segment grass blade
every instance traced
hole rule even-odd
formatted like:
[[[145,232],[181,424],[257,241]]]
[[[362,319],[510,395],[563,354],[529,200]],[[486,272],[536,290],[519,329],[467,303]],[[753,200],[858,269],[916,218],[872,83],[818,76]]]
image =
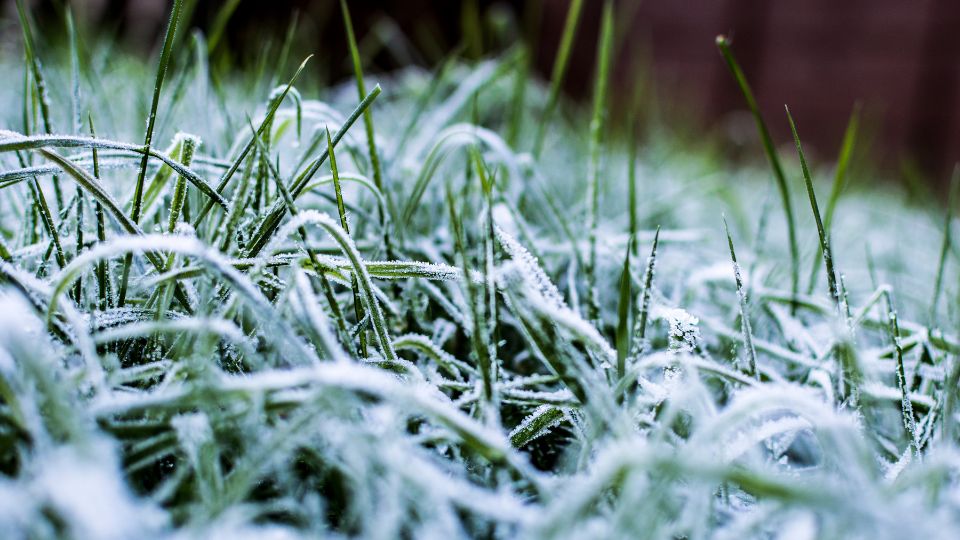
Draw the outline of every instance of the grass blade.
[[[930,310],[930,320],[931,324],[935,323],[937,319],[937,309],[941,292],[945,265],[948,253],[952,245],[952,232],[951,232],[954,210],[958,197],[958,190],[960,190],[960,165],[956,165],[954,169],[951,181],[950,193],[948,201],[947,210],[944,220],[944,229],[943,240],[941,246]]]
[[[40,60],[36,57],[34,40],[29,18],[23,4],[23,0],[16,0],[16,6],[22,32],[26,59],[26,63],[33,77],[45,134],[51,134],[55,131],[51,120],[49,100],[46,83],[41,67]],[[58,209],[63,207],[64,201],[58,177],[54,175],[53,182],[55,199]]]
[[[167,70],[178,23],[183,0],[174,0],[164,39],[158,66],[151,105],[143,144],[144,152],[141,161],[133,196],[133,205],[131,218],[134,224],[140,221],[143,190],[153,135],[160,95]],[[125,257],[122,270],[118,298],[118,306],[122,307],[125,303],[131,263],[133,254],[129,252]]]
[[[363,112],[363,119],[366,135],[368,156],[372,167],[374,185],[387,197],[388,208],[392,207],[389,191],[384,189],[384,185],[380,159],[377,147],[371,107],[366,107]],[[341,9],[354,71],[359,99],[363,99],[367,94],[359,50],[357,46],[349,10],[347,6],[346,0],[340,0]],[[389,229],[385,227],[383,231],[385,248],[388,260],[393,258]]]
[[[622,379],[626,373],[626,360],[631,348],[631,327],[630,323],[632,311],[633,296],[632,289],[631,262],[631,255],[634,250],[635,238],[632,234],[629,239],[619,283],[618,320],[615,339],[617,354],[617,380]]]
[[[643,288],[639,305],[639,313],[634,325],[633,333],[634,333],[631,352],[631,358],[637,358],[643,354],[647,346],[646,341],[646,336],[647,324],[649,316],[651,296],[656,270],[657,251],[660,231],[659,225],[656,230],[649,257],[648,257],[643,280]]]
[[[256,145],[256,139],[262,136],[272,123],[277,110],[299,77],[312,55],[304,59],[279,96],[272,102],[271,106],[260,125],[251,139],[221,177],[216,188],[217,193],[223,193],[231,178],[236,172],[247,155]],[[200,225],[213,206],[213,202],[207,202],[195,219],[193,223],[194,228],[199,229]]]
[[[247,257],[255,257],[265,247],[273,233],[277,230],[287,208],[282,204],[278,204],[273,207],[256,232],[252,243],[247,253]],[[378,84],[360,103],[347,119],[334,136],[332,142],[335,147],[360,116],[372,103],[381,92],[381,88]],[[289,190],[295,200],[329,156],[325,151],[319,157],[315,159],[301,175],[294,181]]]
[[[838,159],[831,191],[824,215],[824,227],[829,238],[833,218],[836,207],[845,186],[849,166],[855,146],[859,124],[861,107],[857,102],[846,127],[840,153]],[[818,246],[818,256],[813,259],[807,294],[811,294],[815,286],[816,277],[822,262],[822,252],[819,252],[821,248]]]
[[[785,215],[788,234],[788,238],[791,261],[791,292],[794,297],[799,293],[799,249],[796,236],[794,215],[790,199],[789,187],[773,142],[768,129],[762,117],[757,102],[743,72],[736,61],[730,48],[730,43],[725,36],[717,36],[716,43],[730,71],[738,85],[757,126],[765,152],[774,174]]]
[[[587,319],[599,326],[599,293],[596,282],[597,262],[597,229],[599,224],[600,168],[603,135],[607,113],[606,107],[608,79],[609,78],[611,45],[613,38],[613,0],[607,0],[604,4],[600,35],[597,50],[597,71],[595,83],[592,119],[590,125],[590,139],[589,162],[587,177],[587,223],[589,238],[589,253],[585,273],[587,293]]]
[[[786,113],[797,150],[808,196],[816,224],[821,250],[826,268],[829,293],[839,312],[840,308],[840,296],[829,240],[826,234],[819,210],[809,169],[803,151],[794,120],[788,108],[785,106]]]
[[[339,220],[345,234],[350,235],[349,225],[346,216],[341,188],[340,179],[333,144],[329,129],[325,129],[326,135],[327,147],[331,169],[337,205]],[[351,280],[351,288],[353,293],[355,314],[358,324],[363,321],[365,316],[358,287],[356,276],[354,275]],[[367,355],[367,344],[366,333],[362,329],[359,334],[359,348],[361,357],[366,359]]]
[[[759,381],[760,377],[757,363],[756,352],[753,342],[752,331],[748,313],[747,298],[743,283],[740,266],[737,261],[735,250],[733,242],[726,219],[723,216],[723,221],[732,263],[737,291],[741,318],[741,327],[743,340],[747,355],[748,365],[747,374],[754,377]]]
[[[560,42],[554,62],[552,70],[549,96],[542,115],[535,141],[533,153],[534,157],[539,157],[542,152],[547,126],[557,103],[568,66],[570,54],[575,36],[583,5],[583,0],[572,0],[569,7]]]
[[[152,100],[143,144],[145,151],[142,158],[133,196],[133,209],[131,218],[135,222],[139,222],[141,210],[143,188],[149,156],[148,153],[151,148],[160,96],[169,63],[183,0],[174,0],[164,39],[157,71]]]

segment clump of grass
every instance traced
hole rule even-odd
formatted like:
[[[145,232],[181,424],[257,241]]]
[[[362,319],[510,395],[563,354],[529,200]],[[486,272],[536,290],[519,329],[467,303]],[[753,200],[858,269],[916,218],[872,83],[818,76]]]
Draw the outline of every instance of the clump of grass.
[[[764,171],[722,164],[657,130],[656,140],[633,133],[624,149],[606,124],[605,82],[613,30],[612,2],[604,5],[594,106],[589,114],[563,102],[558,95],[583,2],[572,2],[550,86],[526,79],[525,53],[469,62],[452,57],[433,75],[411,70],[368,79],[342,2],[355,79],[339,88],[316,85],[306,60],[294,72],[263,78],[229,71],[220,35],[237,2],[226,2],[207,42],[182,47],[189,4],[177,1],[157,63],[150,66],[83,39],[67,19],[70,51],[39,48],[22,5],[25,59],[0,57],[5,73],[23,72],[26,85],[0,88],[0,356],[0,530],[10,537],[114,538],[220,536],[474,538],[846,538],[955,537],[959,529],[956,406],[959,369],[956,298],[957,268],[949,210],[943,231],[930,230],[927,212],[903,206],[895,191],[856,192],[844,179],[858,124],[853,114],[823,220],[814,193],[823,178],[806,159],[790,117],[813,221],[804,235],[789,206],[793,189],[726,41],[718,43],[757,120],[784,205],[784,227],[762,215]],[[797,268],[826,265],[828,288],[799,293]],[[788,242],[752,249],[732,238],[789,238]],[[468,20],[474,55],[483,26]],[[39,128],[46,123],[72,126],[70,135]],[[293,53],[287,38],[276,62]]]

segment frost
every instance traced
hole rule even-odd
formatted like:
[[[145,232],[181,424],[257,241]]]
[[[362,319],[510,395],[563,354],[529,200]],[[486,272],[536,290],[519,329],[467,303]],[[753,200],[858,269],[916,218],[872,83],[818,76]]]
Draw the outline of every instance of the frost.
[[[538,262],[531,254],[512,237],[499,227],[495,227],[494,230],[498,240],[506,251],[517,265],[524,280],[531,285],[549,302],[551,307],[568,309],[561,295],[556,287],[543,271]]]
[[[534,540],[577,538],[956,538],[960,529],[960,455],[955,363],[960,341],[955,330],[957,269],[941,227],[881,183],[844,199],[830,226],[846,289],[839,318],[808,248],[801,253],[802,290],[793,298],[784,224],[776,204],[764,211],[770,171],[739,166],[653,133],[635,157],[640,180],[631,209],[622,165],[631,157],[613,138],[605,145],[596,257],[589,262],[597,287],[583,286],[590,231],[583,214],[584,126],[576,113],[550,120],[544,153],[528,152],[550,88],[521,77],[525,99],[514,104],[513,76],[522,57],[449,63],[441,78],[415,68],[377,76],[384,92],[367,115],[357,108],[356,81],[322,89],[326,103],[291,90],[265,135],[266,153],[252,147],[242,111],[258,111],[255,126],[282,91],[207,65],[201,42],[195,62],[175,63],[176,107],[161,99],[158,120],[186,131],[146,160],[146,180],[175,174],[192,183],[179,218],[171,219],[172,182],[158,182],[138,223],[131,221],[130,192],[142,160],[142,131],[128,131],[157,75],[148,63],[123,61],[100,74],[112,114],[91,111],[99,130],[123,141],[75,134],[26,135],[0,129],[0,222],[0,538],[527,538]],[[485,396],[462,285],[486,280],[482,322],[496,341],[494,391]],[[745,237],[742,269],[716,243],[722,212],[736,212]],[[335,148],[351,232],[339,227],[326,148],[326,125],[339,135]],[[23,84],[0,86],[2,125],[21,125]],[[33,190],[38,185],[51,209],[67,264],[59,265]],[[497,179],[488,207],[475,173],[462,166],[475,150]],[[66,118],[60,85],[72,77],[47,66],[51,118]],[[629,311],[617,310],[625,250],[633,248]],[[172,160],[177,146],[195,145],[194,170]],[[0,68],[22,74],[23,57],[0,52]],[[269,161],[293,192],[288,202],[263,166]],[[374,127],[381,189],[363,130]],[[454,244],[450,204],[462,219],[463,246]],[[73,172],[42,158],[52,151],[71,160]],[[585,320],[586,293],[599,304],[598,318]],[[656,258],[643,259],[660,223]],[[65,200],[59,204],[50,176],[56,174]],[[937,279],[943,284],[939,302],[929,300]],[[222,82],[212,95],[205,72]]]
[[[41,501],[65,519],[73,536],[78,538],[119,539],[131,538],[152,530],[158,531],[168,522],[160,510],[135,499],[121,478],[120,471],[112,466],[113,460],[111,452],[98,442],[93,449],[95,455],[86,455],[73,449],[66,448],[55,451],[44,460],[28,490]]]
[[[687,353],[695,351],[700,340],[699,319],[691,315],[685,309],[660,307],[655,309],[655,316],[666,319],[669,330],[669,347],[672,352],[679,353]]]

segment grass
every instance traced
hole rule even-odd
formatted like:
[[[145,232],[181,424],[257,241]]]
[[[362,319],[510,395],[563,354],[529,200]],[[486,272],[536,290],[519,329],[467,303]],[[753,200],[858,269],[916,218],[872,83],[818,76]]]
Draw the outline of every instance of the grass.
[[[572,2],[551,82],[529,80],[528,51],[475,59],[485,26],[469,21],[471,61],[452,55],[437,72],[366,73],[344,9],[350,58],[355,80],[331,86],[315,79],[311,61],[276,76],[231,71],[221,35],[237,2],[227,2],[207,42],[182,38],[190,21],[173,16],[159,58],[150,64],[95,43],[67,18],[68,47],[46,46],[21,8],[24,55],[0,56],[3,72],[22,74],[25,82],[0,89],[0,397],[0,531],[13,538],[245,537],[588,538],[954,538],[960,529],[956,411],[960,316],[954,211],[905,205],[897,188],[865,184],[851,161],[860,115],[855,108],[835,167],[807,161],[794,119],[788,116],[798,156],[779,155],[768,134],[761,137],[786,219],[765,215],[770,169],[729,163],[658,126],[635,126],[625,142],[608,116],[604,69],[599,69],[591,111],[563,102],[559,93],[582,3]],[[598,50],[601,67],[617,39],[611,2],[606,4]],[[727,41],[720,47],[765,135],[766,128]],[[807,194],[812,212],[792,215],[789,198]],[[799,292],[799,266],[812,268],[810,293]],[[290,30],[274,54],[296,58]],[[815,196],[830,188],[823,219]]]

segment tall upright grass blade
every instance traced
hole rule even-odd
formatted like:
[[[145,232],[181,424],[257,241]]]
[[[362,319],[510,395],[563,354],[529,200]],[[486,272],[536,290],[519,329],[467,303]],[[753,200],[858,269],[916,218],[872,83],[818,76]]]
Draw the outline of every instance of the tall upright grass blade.
[[[39,58],[36,56],[34,39],[29,18],[23,4],[23,0],[16,0],[16,6],[23,38],[26,64],[32,75],[42,120],[44,132],[50,134],[55,132],[51,117],[49,99],[46,82],[43,74]],[[63,208],[64,202],[58,176],[53,176],[53,183],[55,199],[58,209]]]
[[[631,234],[628,244],[620,277],[618,309],[618,323],[616,329],[617,371],[617,380],[622,379],[626,373],[626,361],[631,349],[631,334],[632,328],[630,324],[633,307],[633,300],[631,266],[631,255],[634,250],[635,237]]]
[[[633,331],[634,336],[632,342],[631,357],[637,358],[644,353],[647,347],[646,338],[647,325],[650,312],[650,305],[653,285],[656,272],[657,249],[659,241],[660,227],[658,226],[656,230],[649,257],[648,257],[643,277],[643,288],[640,293],[639,310],[634,326]]]
[[[914,414],[912,402],[909,396],[909,388],[904,366],[903,349],[898,316],[893,307],[889,292],[885,290],[884,295],[887,311],[889,329],[895,352],[897,385],[901,395],[901,408],[902,422],[905,432],[917,458],[920,458],[920,435]]]
[[[799,249],[796,235],[794,215],[790,199],[789,187],[773,142],[768,129],[764,121],[753,93],[745,77],[730,48],[730,41],[723,35],[716,37],[716,44],[731,73],[736,81],[756,124],[766,156],[773,170],[785,215],[791,261],[791,292],[795,297],[799,290]]]
[[[740,267],[737,261],[734,245],[725,216],[723,218],[724,227],[732,263],[739,304],[741,320],[741,328],[743,340],[748,362],[747,374],[754,377],[759,381],[760,375],[758,368],[756,352],[753,341],[752,329],[750,323],[746,292],[744,288]]]
[[[338,214],[341,226],[346,234],[350,235],[349,225],[346,216],[341,188],[339,172],[336,160],[333,143],[330,134],[329,129],[325,128],[327,147],[336,199]],[[361,300],[356,276],[354,275],[351,280],[351,288],[353,293],[355,315],[359,325],[363,321],[365,316]],[[367,343],[366,332],[361,329],[359,333],[359,351],[362,358],[367,358]]]
[[[482,377],[482,390],[485,403],[493,403],[496,399],[492,361],[489,355],[489,350],[485,343],[486,338],[483,318],[478,300],[479,295],[476,290],[476,285],[473,281],[468,279],[464,284],[468,306],[473,324],[470,333],[472,348],[477,359],[477,368]],[[462,219],[457,209],[457,202],[448,184],[446,191],[446,204],[448,209],[455,252],[459,256],[463,272],[468,272],[469,267],[463,232]]]
[[[220,7],[211,26],[207,43],[207,50],[208,54],[212,53],[220,43],[229,21],[242,0],[226,0]]]
[[[113,306],[112,278],[109,266],[106,261],[98,261],[96,271],[98,287],[99,308],[102,312]],[[98,243],[106,242],[106,223],[102,203],[98,200],[94,200],[94,207],[96,222],[97,239]],[[99,156],[96,146],[91,148],[92,160],[92,175],[95,180],[99,180],[100,176]],[[95,139],[96,135],[92,114],[87,114],[88,126],[91,137]]]
[[[238,156],[220,178],[216,188],[217,193],[223,193],[232,177],[237,171],[248,154],[256,145],[256,139],[262,136],[272,123],[277,110],[313,55],[309,55],[304,59],[279,96],[273,101],[263,120],[252,138],[243,148]],[[193,223],[194,228],[198,228],[213,206],[213,202],[207,202],[198,214]]]
[[[827,280],[830,294],[839,312],[840,308],[840,297],[835,268],[834,267],[832,254],[830,248],[830,242],[824,227],[817,202],[811,177],[793,117],[790,113],[789,108],[785,106],[786,113],[797,150],[800,162],[807,193],[815,220],[821,249],[827,274]]]
[[[183,0],[174,0],[161,51],[143,145],[144,151],[136,181],[133,197],[131,218],[134,223],[140,223],[143,189],[154,131],[161,92],[169,63],[178,23]],[[124,260],[118,296],[118,304],[121,308],[125,304],[131,263],[132,263],[132,254],[128,254]]]
[[[390,203],[390,191],[384,189],[384,184],[380,158],[376,143],[376,138],[371,107],[366,107],[363,112],[363,119],[366,136],[368,156],[370,160],[375,185],[387,198]],[[340,0],[340,4],[354,71],[359,99],[363,99],[367,94],[359,50],[357,46],[349,10],[347,6],[346,0]],[[385,227],[383,231],[385,248],[388,258],[393,258],[389,229]]]
[[[147,153],[151,148],[161,92],[168,67],[181,11],[183,0],[174,0],[166,30],[163,45],[161,51],[153,93],[143,145],[146,151],[141,160],[133,197],[133,208],[131,219],[135,222],[139,222],[141,211],[143,187],[149,157]]]
[[[824,214],[824,228],[829,238],[831,232],[831,227],[835,210],[841,195],[847,183],[848,170],[855,146],[859,127],[861,107],[859,101],[854,107],[847,125],[838,158],[831,191]],[[812,293],[815,287],[816,277],[822,262],[822,251],[813,259],[807,292],[808,295]]]
[[[943,240],[941,245],[930,309],[930,320],[931,324],[935,324],[937,320],[937,310],[941,294],[944,272],[947,257],[952,245],[952,225],[955,206],[958,200],[958,190],[960,190],[960,163],[954,167],[954,169],[951,180],[951,184],[946,213],[944,219],[944,227]]]
[[[557,104],[568,66],[570,54],[575,36],[583,5],[583,0],[571,0],[568,10],[559,45],[552,69],[549,96],[543,112],[535,140],[533,155],[538,158],[542,152],[547,126]]]
[[[590,139],[589,162],[587,176],[587,219],[589,252],[585,274],[588,301],[587,306],[588,319],[596,324],[599,322],[599,293],[596,282],[597,262],[597,231],[599,224],[600,174],[603,133],[607,114],[607,90],[610,66],[610,55],[613,36],[613,0],[607,0],[604,4],[597,56],[597,72],[595,82],[592,119],[590,125]]]

